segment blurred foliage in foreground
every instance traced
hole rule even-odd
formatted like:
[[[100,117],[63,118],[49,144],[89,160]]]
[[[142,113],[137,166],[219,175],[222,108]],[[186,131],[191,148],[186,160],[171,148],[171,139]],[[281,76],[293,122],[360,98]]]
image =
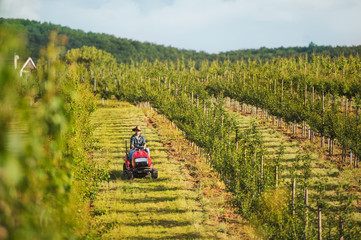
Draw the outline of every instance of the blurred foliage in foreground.
[[[89,159],[89,152],[93,146],[92,127],[89,121],[89,116],[95,109],[94,96],[85,84],[80,81],[78,73],[81,67],[76,64],[66,65],[59,60],[59,55],[66,51],[62,44],[67,41],[65,37],[58,37],[56,31],[50,34],[49,45],[41,51],[41,57],[37,63],[37,69],[30,75],[20,78],[18,73],[12,66],[4,61],[9,58],[9,49],[20,49],[24,45],[22,39],[17,33],[0,28],[0,184],[0,239],[63,239],[92,238],[87,228],[89,219],[89,202],[94,198],[99,182],[107,176],[105,169],[98,166]]]

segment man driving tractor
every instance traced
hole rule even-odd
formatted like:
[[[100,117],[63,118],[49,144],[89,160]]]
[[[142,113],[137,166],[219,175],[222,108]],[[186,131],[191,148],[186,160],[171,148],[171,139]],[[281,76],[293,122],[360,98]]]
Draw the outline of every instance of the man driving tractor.
[[[130,148],[131,148],[129,152],[129,159],[132,159],[133,153],[138,150],[145,151],[147,152],[148,156],[150,156],[150,153],[148,148],[146,148],[146,143],[145,138],[142,134],[141,136],[141,128],[138,126],[137,126],[133,129],[132,129],[135,133],[136,134],[132,135],[130,142]]]
[[[158,178],[158,172],[156,168],[154,168],[152,161],[150,157],[150,152],[148,148],[146,148],[146,144],[145,137],[140,134],[141,129],[138,125],[132,130],[136,133],[131,137],[130,144],[130,151],[126,154],[125,158],[125,162],[123,165],[123,174],[125,178],[129,179],[140,178],[148,176],[152,177],[154,179]]]

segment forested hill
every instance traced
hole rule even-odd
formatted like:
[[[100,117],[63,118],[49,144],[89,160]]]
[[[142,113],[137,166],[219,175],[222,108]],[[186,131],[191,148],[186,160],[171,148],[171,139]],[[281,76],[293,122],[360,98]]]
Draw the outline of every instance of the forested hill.
[[[99,49],[109,52],[116,58],[118,62],[142,61],[146,59],[152,62],[156,60],[171,60],[175,61],[184,57],[184,59],[191,59],[195,61],[199,64],[202,60],[207,60],[211,61],[217,59],[222,61],[228,59],[232,61],[244,58],[259,58],[263,60],[270,59],[276,57],[288,57],[315,53],[320,54],[328,55],[332,57],[342,55],[355,55],[361,53],[361,45],[349,47],[341,46],[336,47],[328,46],[321,46],[311,43],[307,47],[267,48],[239,50],[226,52],[222,52],[218,54],[211,54],[204,52],[199,52],[192,50],[187,50],[145,42],[136,41],[124,38],[119,38],[112,35],[90,32],[86,32],[48,23],[41,23],[36,21],[20,19],[10,19],[0,18],[0,25],[6,28],[16,28],[26,33],[28,41],[27,50],[28,51],[20,54],[31,56],[35,61],[39,56],[40,49],[47,45],[49,32],[55,29],[61,34],[67,35],[68,39],[67,49],[80,48],[83,46],[94,46]]]

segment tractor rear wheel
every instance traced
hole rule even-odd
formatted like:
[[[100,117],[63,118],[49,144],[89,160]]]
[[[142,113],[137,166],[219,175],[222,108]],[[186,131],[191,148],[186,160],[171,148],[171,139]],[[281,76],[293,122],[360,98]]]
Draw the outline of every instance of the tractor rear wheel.
[[[127,174],[126,163],[124,163],[123,166],[123,175],[126,179],[127,178]]]
[[[151,177],[154,179],[158,178],[158,173],[157,169],[153,169],[151,173]]]

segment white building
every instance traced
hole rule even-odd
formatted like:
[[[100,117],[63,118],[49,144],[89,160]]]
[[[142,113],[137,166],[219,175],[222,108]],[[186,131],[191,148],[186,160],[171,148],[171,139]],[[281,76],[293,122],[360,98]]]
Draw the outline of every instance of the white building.
[[[35,64],[31,58],[32,57],[29,57],[22,67],[20,71],[20,78],[23,74],[24,73],[29,73],[32,71],[30,70],[36,69],[36,65]],[[16,70],[17,68],[17,62],[19,58],[18,54],[17,56],[16,54],[14,57],[14,66]]]

